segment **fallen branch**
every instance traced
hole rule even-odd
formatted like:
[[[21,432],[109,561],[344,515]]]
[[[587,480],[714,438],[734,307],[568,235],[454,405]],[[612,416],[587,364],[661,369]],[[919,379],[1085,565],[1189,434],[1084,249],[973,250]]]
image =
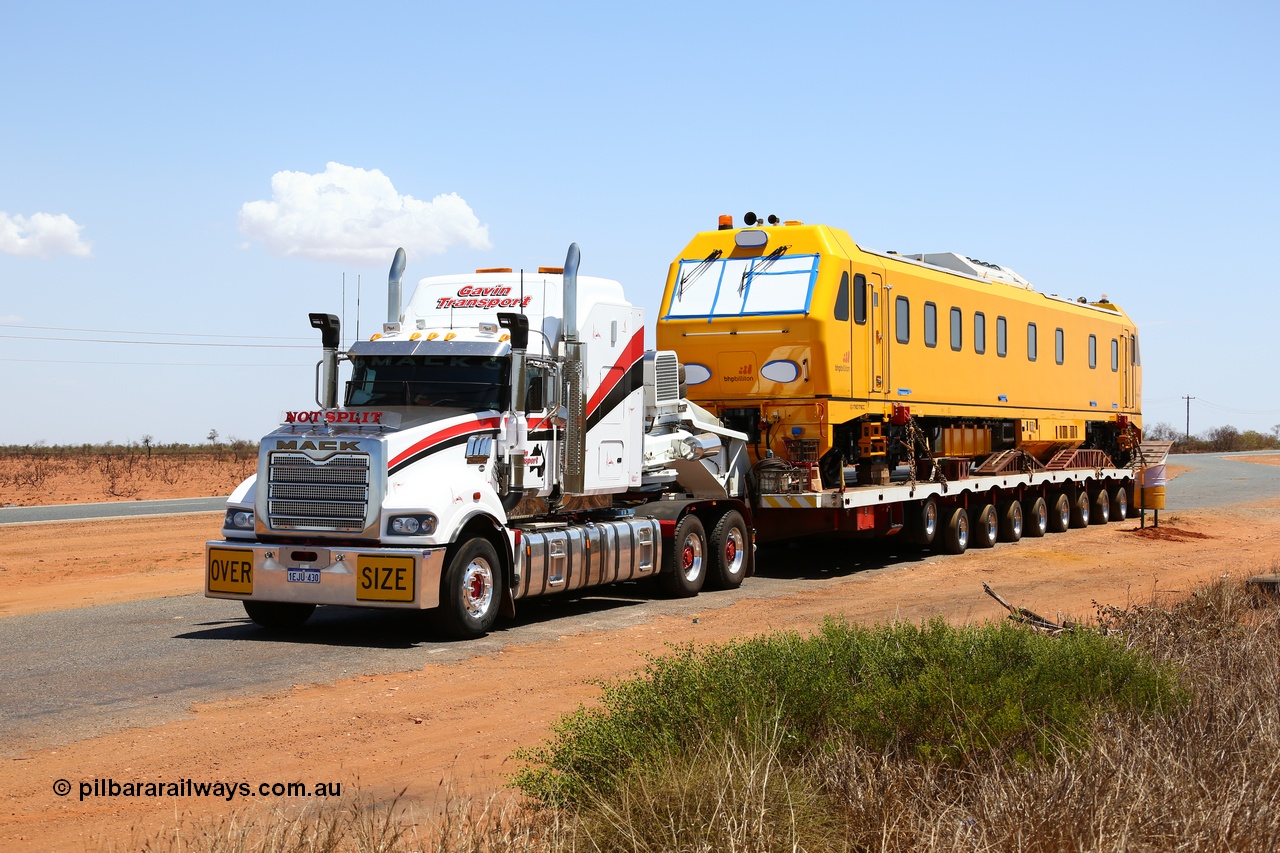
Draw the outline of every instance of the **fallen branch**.
[[[1074,624],[1064,620],[1062,624],[1055,623],[1028,609],[1014,606],[1005,600],[984,581],[982,585],[986,593],[1008,610],[1010,614],[1009,618],[1037,629],[1056,634],[1074,627]]]

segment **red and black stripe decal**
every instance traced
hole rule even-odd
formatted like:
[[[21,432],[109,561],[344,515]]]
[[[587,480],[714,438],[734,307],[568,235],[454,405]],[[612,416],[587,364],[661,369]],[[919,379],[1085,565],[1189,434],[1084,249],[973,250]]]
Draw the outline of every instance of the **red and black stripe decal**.
[[[623,402],[627,396],[643,385],[643,358],[644,354],[643,326],[633,336],[588,401],[586,430],[589,431]]]
[[[414,463],[438,451],[464,443],[473,435],[489,433],[496,434],[500,425],[500,417],[484,417],[453,424],[427,436],[415,443],[392,459],[389,464],[389,474],[393,474]]]
[[[626,397],[643,385],[643,327],[632,337],[588,402],[586,427],[588,431],[625,401]],[[438,451],[464,443],[473,435],[498,432],[502,421],[499,417],[490,416],[453,424],[421,439],[393,458],[389,464],[389,474],[393,474]],[[551,440],[550,418],[544,417],[529,425],[529,440]]]

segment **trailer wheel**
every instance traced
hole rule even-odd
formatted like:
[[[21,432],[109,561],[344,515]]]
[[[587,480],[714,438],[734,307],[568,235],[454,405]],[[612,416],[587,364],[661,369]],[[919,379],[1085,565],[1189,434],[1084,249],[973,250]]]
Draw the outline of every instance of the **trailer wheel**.
[[[968,512],[962,507],[953,507],[945,513],[945,521],[942,528],[943,552],[949,554],[961,554],[966,551],[969,543],[969,521]]]
[[[455,551],[444,574],[438,615],[441,626],[446,633],[460,639],[471,639],[483,636],[495,625],[502,596],[501,564],[492,543],[482,538],[472,538]]]
[[[750,541],[745,522],[737,510],[729,510],[720,517],[713,528],[710,539],[710,570],[706,579],[707,588],[724,589],[734,589],[740,586],[746,575],[748,566]]]
[[[252,621],[262,627],[273,630],[286,630],[300,627],[310,618],[317,605],[300,603],[255,601],[247,600],[242,603],[247,614]]]
[[[1006,542],[1018,542],[1023,535],[1024,527],[1024,517],[1022,505],[1018,500],[1011,500],[1003,504],[1000,514],[999,540]]]
[[[978,548],[990,548],[994,546],[997,540],[999,527],[996,511],[994,506],[990,504],[985,504],[975,511],[971,520],[971,535],[970,546]]]
[[[933,544],[937,534],[939,522],[939,511],[936,499],[931,496],[915,505],[909,505],[906,511],[907,515],[907,535],[910,542],[920,546],[928,546]]]
[[[1080,488],[1071,499],[1070,504],[1069,527],[1074,528],[1080,528],[1087,527],[1090,522],[1090,515],[1091,501],[1086,489]]]
[[[704,527],[697,517],[691,514],[681,519],[676,526],[671,547],[664,556],[663,571],[658,577],[661,590],[669,597],[680,598],[696,596],[705,583],[707,572],[707,540]]]
[[[1063,533],[1069,528],[1072,513],[1070,500],[1066,493],[1060,492],[1052,496],[1048,520],[1048,531],[1055,533]]]
[[[1122,484],[1110,490],[1110,500],[1111,520],[1116,521],[1123,521],[1127,519],[1129,515],[1128,495],[1126,487]]]
[[[1025,536],[1035,538],[1043,537],[1049,528],[1049,513],[1045,498],[1038,496],[1024,504],[1024,514],[1025,522],[1023,532]]]
[[[1092,496],[1092,504],[1090,518],[1091,523],[1100,525],[1108,523],[1110,519],[1110,500],[1106,488],[1101,488]]]

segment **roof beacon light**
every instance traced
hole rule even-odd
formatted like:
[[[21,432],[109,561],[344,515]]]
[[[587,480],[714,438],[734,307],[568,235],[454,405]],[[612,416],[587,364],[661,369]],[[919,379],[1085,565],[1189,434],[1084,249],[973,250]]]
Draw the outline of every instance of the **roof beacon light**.
[[[719,230],[728,230],[733,228],[733,219],[731,215],[727,214],[723,214],[719,216],[718,225]]]

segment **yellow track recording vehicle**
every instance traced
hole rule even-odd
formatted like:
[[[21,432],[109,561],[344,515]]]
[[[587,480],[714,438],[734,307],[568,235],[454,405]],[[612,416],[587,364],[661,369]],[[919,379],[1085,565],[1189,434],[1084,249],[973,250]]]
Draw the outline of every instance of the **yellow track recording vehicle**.
[[[677,351],[684,366],[689,398],[720,416],[728,427],[748,433],[756,460],[773,457],[796,464],[817,464],[824,487],[844,486],[843,466],[858,465],[860,483],[873,483],[902,462],[922,466],[983,464],[1032,468],[1126,466],[1140,438],[1141,373],[1136,325],[1104,296],[1093,302],[1038,292],[1012,270],[957,254],[902,254],[860,248],[843,229],[771,219],[767,225],[748,213],[745,228],[733,228],[731,217],[721,217],[720,229],[697,234],[670,266],[657,324],[657,347]]]

